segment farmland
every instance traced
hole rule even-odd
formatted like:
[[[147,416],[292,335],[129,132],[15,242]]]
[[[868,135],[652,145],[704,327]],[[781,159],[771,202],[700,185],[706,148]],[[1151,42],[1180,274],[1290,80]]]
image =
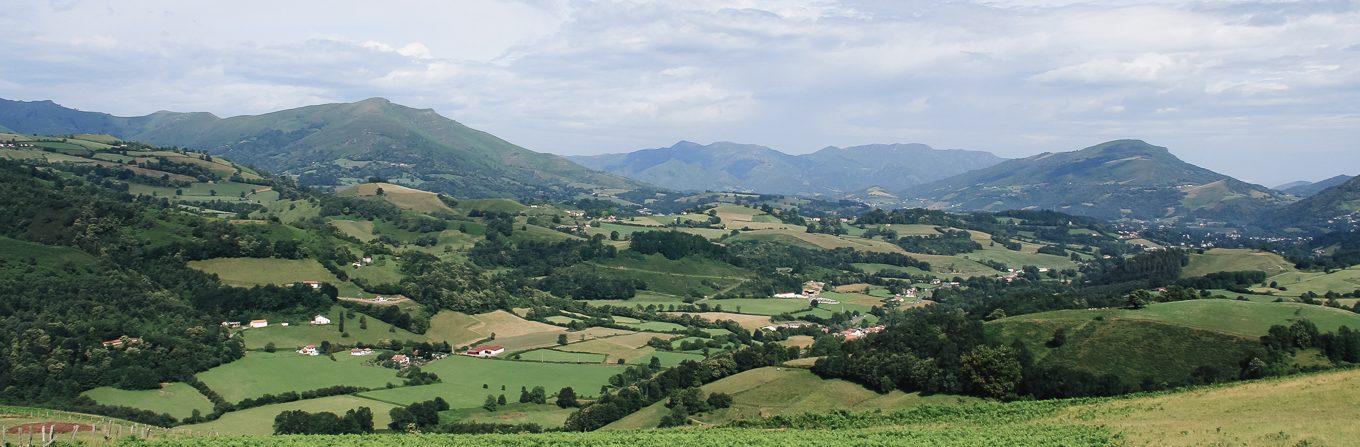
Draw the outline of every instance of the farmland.
[[[326,314],[334,323],[326,325],[313,325],[308,322],[295,322],[287,327],[277,324],[262,328],[253,328],[241,331],[248,349],[256,350],[262,349],[271,344],[282,350],[294,349],[309,344],[320,344],[323,340],[334,344],[351,344],[358,343],[375,344],[383,340],[418,340],[422,337],[391,325],[376,318],[365,316],[363,326],[359,321],[359,317],[347,319],[345,331],[350,336],[346,337],[338,330],[337,322],[346,309],[335,305]]]
[[[299,260],[271,258],[219,258],[200,261],[189,261],[189,267],[218,276],[224,284],[245,287],[270,284],[277,285],[287,285],[298,282],[309,281],[316,281],[340,284],[340,280],[314,260],[306,259]]]
[[[229,402],[237,402],[247,398],[255,398],[267,394],[276,394],[289,391],[300,392],[341,385],[358,387],[377,388],[400,383],[395,370],[391,369],[365,365],[372,357],[351,356],[344,353],[335,355],[333,360],[326,356],[307,356],[298,354],[289,349],[277,353],[249,352],[241,359],[198,374],[198,378]]]
[[[1190,262],[1183,270],[1182,277],[1195,277],[1217,272],[1244,271],[1261,271],[1270,276],[1293,271],[1293,265],[1279,255],[1274,253],[1242,249],[1231,249],[1215,248],[1206,251],[1202,254],[1190,254]]]
[[[110,387],[99,387],[82,394],[103,405],[110,405],[132,407],[170,415],[179,418],[187,418],[195,411],[205,414],[211,412],[213,404],[197,390],[186,383],[164,383],[160,389],[150,390],[126,390]]]
[[[610,376],[618,373],[623,369],[612,365],[589,365],[482,359],[477,359],[465,356],[452,356],[429,364],[421,369],[437,374],[441,379],[441,383],[362,392],[359,396],[403,405],[439,396],[447,400],[453,408],[472,408],[481,406],[487,394],[506,394],[508,398],[516,398],[521,387],[543,386],[550,393],[554,393],[564,387],[570,386],[577,390],[578,395],[595,395]]]

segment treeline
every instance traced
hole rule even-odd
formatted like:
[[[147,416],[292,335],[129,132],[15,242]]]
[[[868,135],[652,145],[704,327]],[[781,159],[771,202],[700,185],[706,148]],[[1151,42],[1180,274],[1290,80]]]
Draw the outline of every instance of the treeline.
[[[970,252],[982,249],[982,245],[972,239],[970,232],[963,230],[955,230],[937,226],[936,230],[941,234],[916,236],[903,236],[893,242],[908,252],[939,255],[953,255]]]
[[[642,254],[660,254],[668,259],[675,260],[686,256],[695,255],[716,259],[724,259],[726,252],[723,246],[713,243],[701,236],[675,231],[646,231],[632,234],[629,249]]]
[[[619,390],[603,394],[600,398],[573,413],[566,422],[565,429],[571,431],[590,431],[611,423],[656,402],[669,397],[675,392],[707,383],[741,372],[756,368],[777,365],[797,357],[797,347],[787,348],[774,343],[752,346],[713,356],[698,362],[687,360],[672,368],[655,373],[647,371],[647,367],[633,366],[618,376]]]
[[[343,417],[330,412],[311,413],[300,410],[285,411],[277,415],[274,421],[274,434],[278,435],[301,434],[355,434],[372,433],[374,428],[373,421],[373,413],[369,407],[360,407],[356,409],[348,410]]]

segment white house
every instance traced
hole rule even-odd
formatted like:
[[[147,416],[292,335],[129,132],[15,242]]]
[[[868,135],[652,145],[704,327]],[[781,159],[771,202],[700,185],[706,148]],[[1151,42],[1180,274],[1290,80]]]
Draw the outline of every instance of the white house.
[[[263,319],[258,320],[253,320],[249,322],[249,327],[254,328],[262,328],[268,326],[268,321]]]
[[[469,349],[466,353],[466,355],[477,357],[494,357],[504,352],[504,347],[497,345],[491,345],[487,346],[479,346]]]
[[[350,350],[350,355],[355,356],[364,356],[373,354],[373,350],[369,348],[354,348]]]
[[[307,345],[297,350],[299,354],[311,356],[315,356],[319,355],[319,351],[315,345]]]
[[[391,360],[400,367],[404,367],[410,365],[410,358],[407,356],[402,354],[398,354],[391,357]]]
[[[313,321],[312,319],[311,324],[316,325],[326,325],[332,322],[330,319],[323,315],[314,315]]]

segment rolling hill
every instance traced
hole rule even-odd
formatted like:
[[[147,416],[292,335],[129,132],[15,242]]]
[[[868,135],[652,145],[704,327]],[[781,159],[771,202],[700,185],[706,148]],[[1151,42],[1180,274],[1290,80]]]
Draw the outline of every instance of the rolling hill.
[[[1047,153],[1009,161],[905,190],[901,194],[930,207],[955,210],[1051,209],[1067,213],[1109,219],[1127,218],[1150,219],[1173,217],[1200,217],[1216,219],[1241,220],[1288,201],[1283,194],[1187,163],[1174,156],[1166,149],[1138,140],[1117,140],[1071,152]]]
[[[1266,217],[1266,225],[1281,228],[1299,228],[1307,230],[1328,231],[1352,231],[1359,225],[1360,219],[1360,177],[1352,177],[1348,181],[1325,189],[1311,196],[1287,206]]]
[[[665,187],[683,190],[730,190],[799,195],[820,195],[839,196],[876,187],[893,191],[999,163],[1004,160],[988,152],[957,150],[938,150],[922,144],[881,144],[847,147],[827,147],[811,154],[791,155],[760,145],[720,142],[704,145],[682,140],[671,147],[639,150],[631,153],[568,157],[582,165]]]
[[[158,112],[141,117],[123,117],[66,108],[49,101],[25,102],[0,99],[0,125],[22,133],[49,134],[101,133],[166,146],[170,145],[202,150],[274,172],[298,175],[302,184],[328,186],[352,184],[375,175],[458,197],[526,197],[543,196],[571,197],[577,193],[602,188],[634,189],[643,186],[638,182],[586,169],[562,157],[527,150],[487,133],[470,128],[430,110],[405,107],[378,97],[357,102],[316,105],[258,115],[223,118],[207,113]]]
[[[1347,175],[1339,175],[1327,179],[1316,182],[1300,181],[1278,186],[1276,190],[1300,197],[1310,197],[1328,188],[1342,184],[1354,177]]]

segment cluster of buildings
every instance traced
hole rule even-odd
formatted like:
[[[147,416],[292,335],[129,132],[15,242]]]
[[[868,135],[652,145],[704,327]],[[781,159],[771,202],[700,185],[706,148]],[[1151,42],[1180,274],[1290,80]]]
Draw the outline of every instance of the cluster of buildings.
[[[769,325],[761,327],[762,330],[767,331],[776,331],[782,329],[794,329],[804,327],[818,326],[812,323],[790,322],[787,323],[782,323]]]
[[[108,340],[102,342],[102,346],[106,348],[122,348],[126,346],[133,346],[142,344],[142,339],[134,337],[123,336],[116,339]]]
[[[866,335],[882,332],[886,326],[880,325],[864,328],[852,328],[843,330],[836,333],[835,335],[847,341],[850,341],[865,337]]]
[[[358,261],[352,262],[351,266],[356,269],[367,265],[371,265],[373,263],[373,259],[371,256],[365,255]]]

